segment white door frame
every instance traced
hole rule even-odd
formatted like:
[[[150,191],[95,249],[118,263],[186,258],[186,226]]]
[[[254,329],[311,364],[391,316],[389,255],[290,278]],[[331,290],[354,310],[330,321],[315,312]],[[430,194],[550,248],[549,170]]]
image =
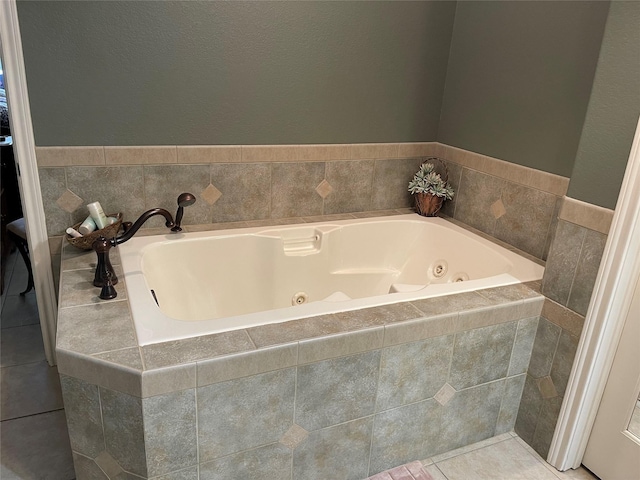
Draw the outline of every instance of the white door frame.
[[[19,174],[18,179],[26,227],[42,334],[46,359],[50,365],[55,365],[55,347],[57,312],[57,305],[48,239],[37,165],[33,132],[20,33],[17,12],[16,0],[0,0],[0,48],[2,48],[5,84],[10,111],[11,131],[13,139],[13,150]]]
[[[579,345],[547,461],[560,470],[578,467],[581,463],[602,397],[629,308],[633,297],[635,281],[640,274],[640,121],[637,126],[621,190],[585,321],[584,329]]]

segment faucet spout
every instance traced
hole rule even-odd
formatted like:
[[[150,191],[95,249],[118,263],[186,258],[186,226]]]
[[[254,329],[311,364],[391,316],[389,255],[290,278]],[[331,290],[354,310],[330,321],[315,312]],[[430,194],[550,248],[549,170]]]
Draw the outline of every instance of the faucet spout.
[[[175,223],[173,217],[167,210],[160,208],[154,208],[143,213],[134,223],[131,227],[124,232],[121,236],[111,239],[112,246],[115,246],[124,243],[133,237],[147,220],[156,215],[161,215],[166,219],[165,225],[168,229],[174,227]]]

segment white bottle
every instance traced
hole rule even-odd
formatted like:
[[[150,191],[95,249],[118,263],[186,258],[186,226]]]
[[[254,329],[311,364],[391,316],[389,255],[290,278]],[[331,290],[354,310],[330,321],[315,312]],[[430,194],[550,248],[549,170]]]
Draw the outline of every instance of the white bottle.
[[[91,216],[88,216],[78,228],[78,230],[81,234],[86,235],[92,232],[97,229],[97,227]]]
[[[66,233],[70,235],[71,237],[78,238],[82,237],[83,235],[71,227],[70,227],[66,229]]]
[[[89,209],[90,214],[96,225],[100,229],[102,229],[109,225],[105,214],[99,202],[94,202],[87,205],[88,211]]]

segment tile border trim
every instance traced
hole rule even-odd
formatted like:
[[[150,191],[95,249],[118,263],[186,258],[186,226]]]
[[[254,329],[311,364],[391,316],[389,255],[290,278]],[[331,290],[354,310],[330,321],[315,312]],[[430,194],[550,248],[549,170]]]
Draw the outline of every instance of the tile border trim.
[[[570,197],[564,196],[558,218],[565,221],[608,235],[613,218],[614,210],[613,210],[576,199]]]
[[[564,196],[568,190],[569,178],[502,160],[449,145],[438,143],[435,155],[449,161],[479,172],[559,196]]]
[[[566,194],[569,182],[568,178],[437,142],[401,142],[395,143],[331,144],[261,145],[177,145],[155,146],[46,146],[36,147],[38,167],[151,165],[162,164],[246,163],[275,162],[341,161],[372,159],[396,159],[426,156],[438,156],[471,169],[560,196]]]

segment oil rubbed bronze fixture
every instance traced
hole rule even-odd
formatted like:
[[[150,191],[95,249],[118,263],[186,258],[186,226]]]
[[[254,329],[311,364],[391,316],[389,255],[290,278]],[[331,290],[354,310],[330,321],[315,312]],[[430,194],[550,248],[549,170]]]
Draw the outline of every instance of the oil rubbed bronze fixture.
[[[181,225],[185,207],[192,205],[196,202],[196,197],[190,193],[183,193],[177,198],[178,208],[176,213],[175,220],[167,210],[160,208],[155,208],[144,212],[132,225],[129,221],[124,224],[125,232],[120,236],[110,239],[100,236],[91,246],[96,253],[98,258],[93,284],[94,286],[102,288],[99,298],[106,300],[116,298],[117,294],[113,286],[118,283],[118,279],[111,264],[109,256],[110,249],[131,239],[148,219],[156,215],[161,215],[166,219],[165,226],[173,232],[179,232],[182,230]]]

